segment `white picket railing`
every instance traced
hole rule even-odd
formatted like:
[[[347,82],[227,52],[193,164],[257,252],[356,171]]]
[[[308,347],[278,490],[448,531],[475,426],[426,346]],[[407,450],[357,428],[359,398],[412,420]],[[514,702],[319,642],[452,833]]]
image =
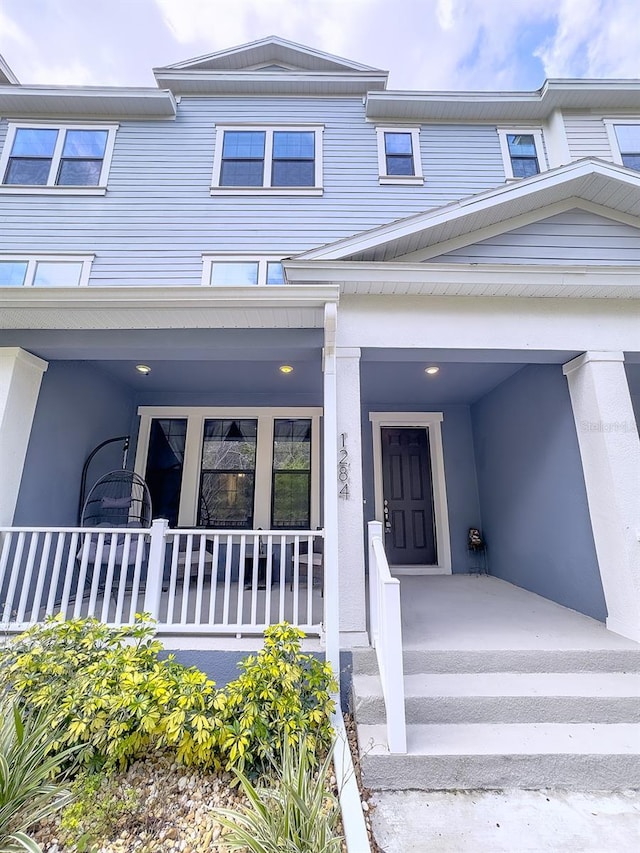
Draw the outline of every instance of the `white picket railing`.
[[[400,592],[400,581],[391,575],[383,544],[383,528],[381,522],[374,521],[368,523],[370,620],[371,641],[376,651],[386,711],[388,744],[390,753],[407,753],[401,617]]]
[[[94,617],[110,625],[130,625],[138,612],[148,612],[157,620],[160,634],[260,634],[267,625],[286,620],[301,627],[307,634],[320,634],[323,623],[323,531],[170,530],[165,520],[157,520],[150,529],[96,528],[0,528],[0,623],[6,632],[21,631],[48,615],[61,614],[63,618]]]

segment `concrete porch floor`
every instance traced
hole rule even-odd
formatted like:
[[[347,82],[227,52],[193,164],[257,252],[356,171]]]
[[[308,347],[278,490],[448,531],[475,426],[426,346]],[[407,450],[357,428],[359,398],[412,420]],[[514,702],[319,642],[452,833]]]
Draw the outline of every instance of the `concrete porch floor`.
[[[480,575],[455,574],[438,576],[400,576],[402,616],[403,646],[405,650],[450,651],[520,650],[524,651],[605,650],[640,650],[640,644],[608,631],[604,624],[495,577]]]

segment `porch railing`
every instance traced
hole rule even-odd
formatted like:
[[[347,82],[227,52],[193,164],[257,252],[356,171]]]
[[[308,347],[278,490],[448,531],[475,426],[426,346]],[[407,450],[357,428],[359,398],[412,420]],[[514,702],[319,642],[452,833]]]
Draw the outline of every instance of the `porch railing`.
[[[148,612],[157,620],[159,634],[245,635],[260,634],[267,625],[286,620],[301,627],[307,634],[321,634],[324,617],[322,550],[323,531],[251,530],[171,530],[165,520],[157,520],[149,529],[103,528],[0,528],[0,627],[7,632],[21,631],[48,615],[61,614],[64,618],[93,617],[113,626],[133,623],[136,613]]]
[[[383,543],[383,530],[381,522],[373,521],[368,523],[370,620],[371,641],[376,651],[386,711],[388,745],[390,753],[406,753],[407,749],[401,620],[400,581],[391,575]]]

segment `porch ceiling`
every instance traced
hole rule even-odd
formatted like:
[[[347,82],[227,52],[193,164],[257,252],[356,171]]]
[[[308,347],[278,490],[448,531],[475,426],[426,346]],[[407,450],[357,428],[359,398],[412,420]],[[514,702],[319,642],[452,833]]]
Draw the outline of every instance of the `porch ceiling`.
[[[273,393],[321,393],[322,384],[321,361],[323,334],[321,329],[285,329],[275,330],[245,329],[176,329],[172,330],[92,330],[14,330],[0,331],[0,346],[18,346],[48,361],[80,361],[107,374],[126,387],[142,394],[146,392],[257,392],[266,395]],[[135,370],[135,364],[145,363],[153,369],[146,377]],[[294,372],[285,376],[277,370],[284,363],[294,366]]]
[[[362,368],[361,383],[362,399],[367,403],[424,407],[435,405],[471,405],[528,364],[537,363],[564,364],[577,354],[570,352],[527,353],[515,351],[493,352],[489,351],[423,350],[401,350],[363,349],[362,354]],[[441,368],[436,375],[425,375],[425,366],[434,365]]]

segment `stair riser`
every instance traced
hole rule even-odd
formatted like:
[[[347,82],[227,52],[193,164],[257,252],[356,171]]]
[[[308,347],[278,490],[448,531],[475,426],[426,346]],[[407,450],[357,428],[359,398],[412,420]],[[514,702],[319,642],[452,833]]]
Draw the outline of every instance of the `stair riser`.
[[[363,784],[373,790],[409,790],[494,789],[517,788],[528,789],[555,788],[585,791],[611,791],[640,788],[640,755],[513,755],[501,756],[491,755],[451,756],[397,755],[375,756],[365,754],[361,759]]]
[[[407,697],[405,701],[406,724],[529,723],[640,723],[640,702],[637,697],[567,697],[539,696],[528,697]],[[355,717],[358,724],[380,724],[386,722],[386,714],[383,698],[378,696],[356,697],[354,708]]]
[[[403,652],[404,674],[433,673],[451,674],[460,673],[504,672],[525,673],[568,672],[640,672],[640,651],[623,649],[619,650],[568,651],[552,650],[542,652],[526,650],[463,652],[412,650]],[[353,653],[353,674],[373,675],[378,672],[375,651],[368,649]]]

